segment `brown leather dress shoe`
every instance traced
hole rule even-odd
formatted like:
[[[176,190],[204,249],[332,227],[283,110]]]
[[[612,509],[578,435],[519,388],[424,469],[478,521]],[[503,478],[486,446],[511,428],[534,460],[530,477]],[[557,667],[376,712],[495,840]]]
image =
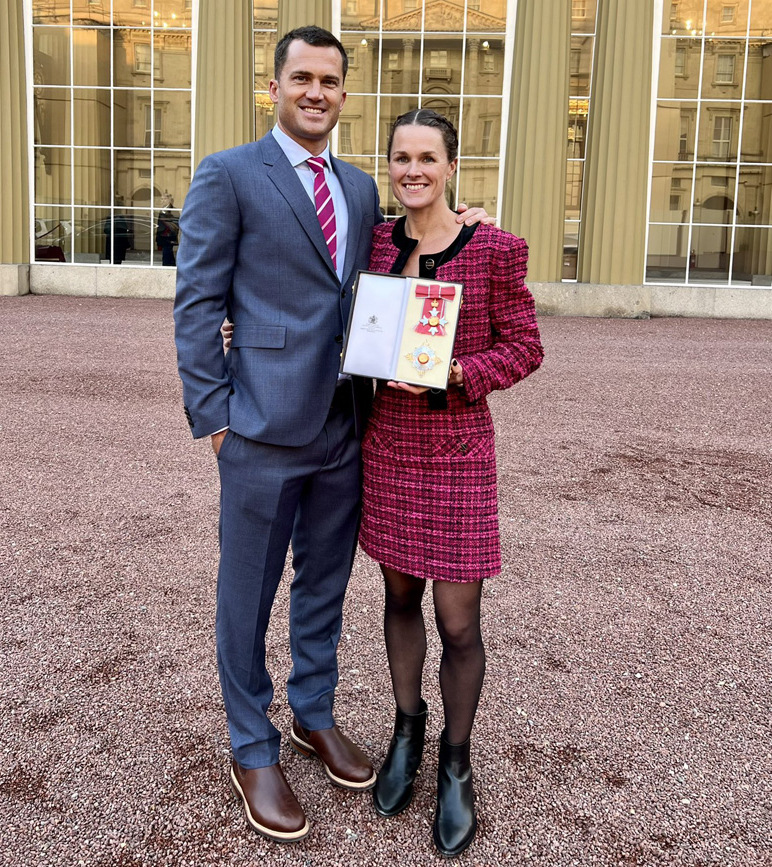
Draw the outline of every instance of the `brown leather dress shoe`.
[[[268,838],[277,842],[292,842],[302,839],[308,832],[310,827],[302,808],[289,786],[278,763],[271,766],[254,769],[245,769],[233,760],[230,775],[231,786],[235,794],[243,803],[247,820],[254,830]]]
[[[300,726],[294,719],[291,734],[291,743],[295,750],[305,756],[317,756],[322,762],[328,776],[334,784],[346,789],[363,791],[373,787],[376,780],[376,774],[371,763],[364,753],[356,746],[335,726],[324,730],[310,731]]]

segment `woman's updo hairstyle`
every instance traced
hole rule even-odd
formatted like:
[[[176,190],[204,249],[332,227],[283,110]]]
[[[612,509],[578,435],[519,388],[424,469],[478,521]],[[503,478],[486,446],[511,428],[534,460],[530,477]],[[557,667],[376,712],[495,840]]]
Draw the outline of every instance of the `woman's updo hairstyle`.
[[[412,110],[397,117],[391,129],[387,146],[387,158],[390,159],[394,134],[398,127],[409,125],[430,127],[440,130],[449,163],[455,160],[458,154],[458,137],[456,129],[447,118],[431,109],[422,108]]]

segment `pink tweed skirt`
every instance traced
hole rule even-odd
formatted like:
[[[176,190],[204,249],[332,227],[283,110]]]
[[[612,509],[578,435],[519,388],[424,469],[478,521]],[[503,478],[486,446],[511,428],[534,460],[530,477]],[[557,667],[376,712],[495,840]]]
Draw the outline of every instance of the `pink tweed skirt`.
[[[422,579],[470,582],[494,576],[501,571],[493,423],[485,401],[470,404],[451,389],[448,410],[430,410],[425,398],[379,385],[372,416],[363,441],[363,511],[360,541],[362,549],[381,564]]]

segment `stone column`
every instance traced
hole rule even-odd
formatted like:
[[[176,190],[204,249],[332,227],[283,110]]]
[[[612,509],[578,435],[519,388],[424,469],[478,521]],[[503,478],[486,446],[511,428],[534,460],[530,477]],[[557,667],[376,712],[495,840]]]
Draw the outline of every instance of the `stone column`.
[[[638,284],[643,283],[646,233],[646,213],[651,101],[654,0],[600,0],[598,7],[596,55],[593,77],[584,186],[585,194],[578,267],[578,281],[613,285]]]
[[[290,30],[307,25],[316,25],[330,30],[332,26],[332,2],[339,2],[339,0],[279,0],[278,7],[278,39]]]
[[[467,43],[468,60],[467,75],[468,79],[466,88],[467,92],[479,93],[484,92],[479,86],[478,78],[479,68],[479,54],[481,43],[480,38],[468,38]],[[472,83],[470,88],[469,80]]]
[[[513,73],[510,97],[501,222],[502,227],[526,238],[530,246],[529,279],[535,282],[561,281],[566,174],[571,4],[562,0],[520,0],[517,7]]]
[[[26,98],[27,91],[22,0],[8,0],[0,5],[0,119],[0,220],[0,265],[29,263],[29,207],[30,197],[28,167],[28,140]]]
[[[205,155],[250,141],[254,138],[254,126],[252,4],[249,0],[234,0],[224,3],[213,0],[200,0],[197,40],[198,56],[196,73],[196,87],[194,169]]]
[[[412,81],[414,66],[414,61],[413,54],[416,40],[412,38],[406,38],[402,40],[403,52],[403,92],[412,92]]]

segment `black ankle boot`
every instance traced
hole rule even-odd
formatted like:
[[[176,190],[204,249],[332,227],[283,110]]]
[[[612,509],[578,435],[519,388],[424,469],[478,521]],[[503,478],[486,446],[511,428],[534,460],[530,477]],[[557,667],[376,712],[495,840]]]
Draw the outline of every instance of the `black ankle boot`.
[[[470,739],[461,744],[451,744],[446,741],[444,731],[440,741],[438,773],[437,806],[433,828],[434,843],[441,854],[450,857],[456,856],[466,849],[474,838],[477,827],[477,821],[474,809],[474,796],[470,755]]]
[[[373,793],[374,807],[381,816],[388,817],[394,816],[406,809],[412,800],[414,780],[423,754],[427,713],[426,703],[421,699],[421,710],[416,714],[407,714],[397,708],[394,732],[384,764],[378,774]]]

